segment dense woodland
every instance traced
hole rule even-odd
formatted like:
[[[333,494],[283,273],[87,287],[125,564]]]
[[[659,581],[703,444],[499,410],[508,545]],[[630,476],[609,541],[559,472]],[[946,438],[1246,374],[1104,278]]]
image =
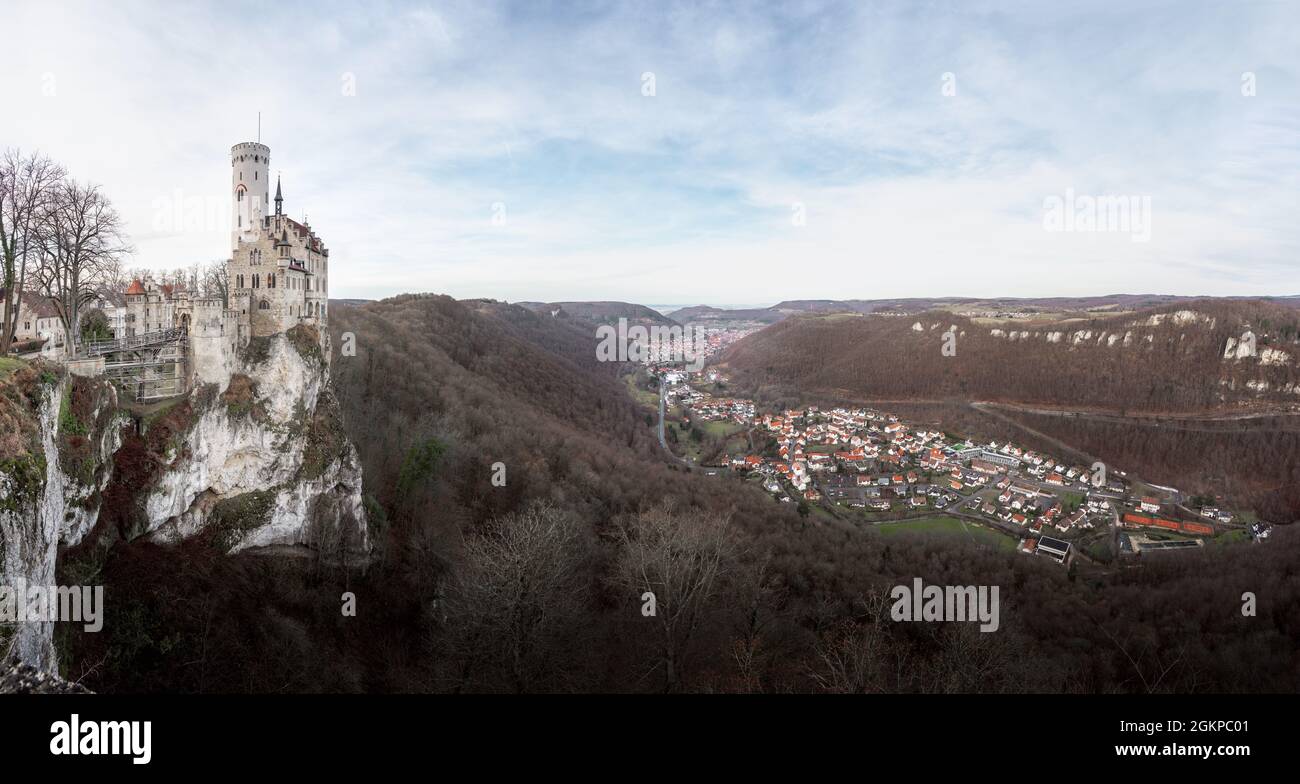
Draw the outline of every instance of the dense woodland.
[[[1231,409],[1247,404],[1296,405],[1300,400],[1293,391],[1300,382],[1300,310],[1271,302],[1248,300],[1199,300],[1142,311],[1137,314],[1001,327],[1002,331],[1029,331],[1030,338],[1012,339],[991,334],[993,328],[941,310],[912,316],[815,315],[791,317],[733,346],[723,359],[745,385],[769,396],[804,394],[813,391],[836,392],[870,398],[986,400],[1098,409],[1123,413],[1198,413]],[[1255,336],[1257,352],[1273,347],[1291,355],[1290,363],[1264,364],[1254,358],[1226,362],[1222,357],[1230,339],[1238,342],[1248,330]],[[1168,315],[1191,310],[1213,320],[1179,324]],[[1132,334],[1132,345],[1097,343],[1101,335]],[[1165,317],[1157,326],[1132,326],[1157,314]],[[1260,393],[1246,387],[1250,381],[1266,381],[1270,389]],[[950,351],[945,354],[945,333],[956,327]],[[1091,338],[1075,344],[1070,335],[1091,331]],[[1064,333],[1057,343],[1045,339],[1048,332]]]
[[[915,537],[886,538],[808,520],[741,480],[688,473],[661,454],[648,413],[631,399],[617,365],[596,363],[591,327],[499,303],[410,295],[363,305],[336,304],[331,311],[334,346],[346,331],[355,334],[356,356],[334,356],[334,386],[350,434],[361,454],[376,559],[366,568],[345,568],[327,558],[244,553],[230,558],[200,539],[174,547],[118,542],[98,568],[109,599],[105,631],[95,636],[67,630],[58,638],[66,676],[105,692],[415,692],[662,691],[1021,692],[1296,691],[1300,686],[1300,536],[1281,528],[1268,545],[1224,545],[1100,573],[964,542]],[[982,635],[973,624],[895,623],[889,619],[888,588],[920,575],[927,583],[1001,586],[1001,629]],[[356,593],[356,617],[342,616],[340,594]],[[1243,591],[1258,595],[1257,616],[1240,612]],[[646,587],[657,595],[656,616],[641,614]],[[491,483],[498,461],[506,467],[506,486]]]

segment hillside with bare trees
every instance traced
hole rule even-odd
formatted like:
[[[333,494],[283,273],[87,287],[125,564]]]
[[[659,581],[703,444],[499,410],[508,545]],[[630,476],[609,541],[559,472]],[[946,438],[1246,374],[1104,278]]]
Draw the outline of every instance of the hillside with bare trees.
[[[334,385],[348,433],[360,451],[376,558],[363,569],[345,568],[320,554],[245,551],[231,558],[200,540],[173,546],[124,541],[105,554],[77,553],[60,564],[63,570],[93,570],[111,597],[103,634],[68,633],[59,641],[67,677],[100,692],[425,691],[454,692],[1151,692],[1296,690],[1300,598],[1293,575],[1300,538],[1288,527],[1267,546],[1219,546],[1118,571],[1070,568],[982,544],[919,534],[895,539],[807,518],[738,479],[685,470],[662,454],[653,428],[619,377],[620,365],[595,362],[594,335],[557,319],[498,302],[409,295],[361,305],[333,304]],[[889,587],[918,577],[939,585],[1001,585],[1001,625],[997,634],[982,634],[970,624],[898,624],[889,619]],[[1259,595],[1258,617],[1242,618],[1239,598],[1246,589]],[[356,596],[356,617],[340,616],[339,597],[345,590]]]
[[[1243,300],[1198,300],[1124,315],[1062,321],[1036,320],[991,324],[935,310],[912,316],[816,315],[789,318],[737,343],[722,359],[749,387],[769,387],[772,394],[795,390],[828,392],[861,399],[983,400],[1130,413],[1203,413],[1265,408],[1300,409],[1300,311],[1270,302]]]

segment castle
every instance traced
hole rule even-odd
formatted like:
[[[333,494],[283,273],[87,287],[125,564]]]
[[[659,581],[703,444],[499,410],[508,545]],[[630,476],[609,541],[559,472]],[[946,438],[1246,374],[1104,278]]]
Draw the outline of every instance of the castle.
[[[201,384],[227,385],[240,352],[252,339],[282,333],[298,325],[312,325],[320,335],[322,352],[328,362],[328,249],[306,222],[300,223],[284,215],[281,185],[277,178],[273,214],[270,210],[269,179],[270,147],[259,142],[243,142],[231,148],[232,225],[231,256],[225,269],[226,297],[205,297],[148,280],[133,280],[125,292],[125,314],[121,331],[113,340],[89,346],[79,372],[113,377],[129,387],[138,401],[183,394]]]
[[[302,322],[325,327],[327,312],[329,251],[307,224],[298,222],[284,215],[281,185],[277,179],[273,215],[268,210],[270,148],[260,143],[246,142],[232,147],[232,186],[236,219],[232,231],[232,257],[227,269],[231,308],[240,310],[239,329],[253,336],[265,336],[285,331]]]

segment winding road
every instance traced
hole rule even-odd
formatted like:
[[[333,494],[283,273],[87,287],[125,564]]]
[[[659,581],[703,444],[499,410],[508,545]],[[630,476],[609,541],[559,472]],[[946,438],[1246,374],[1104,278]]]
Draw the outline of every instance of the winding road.
[[[665,383],[660,379],[659,384],[658,427],[658,439],[665,452],[674,460],[688,467],[692,465],[690,461],[673,453],[666,442],[665,431],[665,417],[666,395]]]

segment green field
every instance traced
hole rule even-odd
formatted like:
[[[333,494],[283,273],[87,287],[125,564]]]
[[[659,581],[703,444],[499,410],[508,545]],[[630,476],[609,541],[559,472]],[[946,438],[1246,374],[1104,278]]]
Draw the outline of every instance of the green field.
[[[1215,544],[1236,544],[1250,541],[1250,534],[1245,530],[1230,530],[1218,534],[1212,538],[1211,542]]]
[[[625,382],[634,400],[657,411],[659,400],[658,393],[642,389],[635,385],[635,375],[629,374],[624,377]]]
[[[887,535],[926,533],[934,533],[960,536],[975,542],[988,544],[1002,549],[1014,550],[1019,542],[1014,538],[971,522],[964,523],[956,518],[945,516],[937,516],[875,525],[869,529]]]
[[[0,379],[5,378],[20,368],[26,366],[26,362],[20,359],[11,357],[0,357]]]
[[[731,420],[693,420],[693,426],[699,428],[705,435],[723,439],[731,435],[744,431],[745,427]]]

